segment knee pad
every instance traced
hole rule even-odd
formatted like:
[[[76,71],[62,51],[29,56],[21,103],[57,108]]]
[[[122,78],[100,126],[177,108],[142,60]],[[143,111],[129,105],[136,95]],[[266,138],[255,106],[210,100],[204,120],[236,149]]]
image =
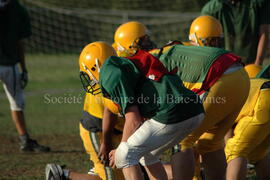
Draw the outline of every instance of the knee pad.
[[[136,151],[131,150],[127,142],[121,142],[116,150],[115,155],[115,164],[117,168],[124,168],[129,167],[135,165],[137,165],[139,161],[139,158],[136,152]]]

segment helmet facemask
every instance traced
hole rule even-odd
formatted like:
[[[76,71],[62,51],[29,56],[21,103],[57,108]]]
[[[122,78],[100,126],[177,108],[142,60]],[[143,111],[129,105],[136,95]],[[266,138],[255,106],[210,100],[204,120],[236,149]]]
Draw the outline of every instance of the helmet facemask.
[[[138,38],[134,41],[130,47],[131,48],[138,50],[140,49],[143,50],[148,51],[153,49],[156,48],[156,44],[152,41],[151,40],[150,38],[147,34],[143,36],[139,38]]]
[[[99,84],[99,77],[100,69],[105,62],[107,58],[111,56],[115,56],[117,54],[116,53],[112,46],[105,42],[101,41],[96,41],[85,46],[82,51],[79,58],[80,75],[79,75],[84,89],[85,91],[94,95],[101,93],[101,90]]]
[[[117,52],[118,56],[122,57],[126,57],[134,55],[137,51],[141,49],[142,50],[148,51],[153,49],[156,48],[156,45],[151,41],[149,36],[147,35],[145,35],[141,37],[134,40],[132,44],[130,45],[128,49],[127,49],[121,45],[122,44],[116,42],[117,46]]]
[[[116,42],[117,46],[117,47],[116,51],[118,56],[122,57],[126,57],[131,56],[136,53],[136,50],[132,49],[134,50],[129,50],[122,46],[120,43]]]
[[[198,46],[206,46],[211,47],[224,48],[224,38],[223,36],[217,37],[212,37],[202,38],[197,36],[195,32],[194,34],[189,35],[189,39],[193,42]]]
[[[96,63],[90,70],[83,62],[82,65],[85,71],[80,71],[80,79],[82,83],[84,90],[88,93],[92,93],[90,94],[96,95],[102,92],[101,91],[101,90],[98,84],[99,84],[99,82],[92,72],[97,70],[99,74],[100,70],[99,63],[98,64],[98,59],[96,59]]]
[[[201,40],[204,45],[204,46],[215,47],[220,48],[224,48],[224,38],[222,37],[210,37],[206,38],[201,38]]]

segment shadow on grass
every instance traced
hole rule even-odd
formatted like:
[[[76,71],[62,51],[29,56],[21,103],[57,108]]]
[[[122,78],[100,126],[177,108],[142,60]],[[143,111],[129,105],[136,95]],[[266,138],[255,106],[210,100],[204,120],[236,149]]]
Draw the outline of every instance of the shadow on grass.
[[[80,150],[59,150],[55,151],[48,152],[50,153],[57,153],[55,154],[60,153],[62,153],[60,154],[65,153],[83,153],[86,151]]]

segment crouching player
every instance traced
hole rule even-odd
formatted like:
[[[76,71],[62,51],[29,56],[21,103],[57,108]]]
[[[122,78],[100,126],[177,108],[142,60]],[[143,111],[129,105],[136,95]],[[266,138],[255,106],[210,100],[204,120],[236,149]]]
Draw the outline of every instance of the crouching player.
[[[225,150],[228,164],[226,178],[231,180],[236,179],[245,179],[246,175],[247,160],[256,164],[256,171],[258,171],[258,175],[269,180],[269,159],[266,155],[269,150],[269,132],[269,109],[270,109],[266,102],[269,100],[269,93],[267,94],[269,83],[267,79],[251,79],[250,84],[250,91],[246,102],[236,120],[234,125],[235,129],[233,138],[228,141]],[[211,16],[200,16],[192,22],[189,39],[195,44],[199,46],[205,46],[222,47],[223,43],[223,33],[221,24],[218,20]],[[258,73],[259,77],[269,78],[268,67],[263,70],[260,66],[253,64],[245,65],[245,68],[250,78],[255,78]]]
[[[226,156],[228,164],[227,171],[227,179],[232,180],[243,180],[246,178],[247,170],[247,162],[254,164],[257,176],[261,179],[270,179],[270,159],[269,155],[270,149],[270,92],[270,79],[253,78],[255,79],[250,79],[250,90],[248,98],[246,102],[236,120],[235,125],[233,137],[228,139],[225,149]],[[249,75],[255,76],[256,69],[256,65],[249,65],[246,69]]]
[[[204,116],[204,112],[202,104],[198,100],[197,95],[183,86],[181,81],[178,76],[167,70],[160,61],[145,51],[139,50],[133,57],[125,58],[111,56],[104,63],[98,59],[94,63],[89,61],[81,62],[83,69],[81,69],[81,74],[88,83],[84,86],[96,89],[99,82],[104,97],[105,96],[113,100],[119,107],[122,113],[125,117],[125,123],[121,142],[117,149],[110,152],[110,161],[111,165],[115,164],[118,168],[122,168],[126,179],[143,179],[141,171],[138,165],[139,163],[144,164],[153,177],[160,179],[167,179],[166,173],[158,157],[164,150],[175,145],[195,129],[201,122]],[[94,72],[98,72],[98,67],[101,67],[99,77],[93,76]]]
[[[181,142],[181,150],[173,156],[173,163],[183,162],[178,164],[183,166],[177,167],[177,173],[172,175],[176,179],[192,179],[194,172],[194,159],[188,159],[194,156],[186,156],[189,154],[193,154],[192,148],[196,145],[196,149],[201,156],[207,179],[222,179],[225,177],[226,167],[226,161],[224,151],[224,137],[226,133],[232,126],[248,95],[249,89],[249,78],[242,65],[240,58],[227,51],[218,48],[193,46],[174,45],[165,52],[161,54],[160,59],[169,70],[179,67],[177,73],[186,87],[201,95],[204,100],[205,118],[199,127]]]
[[[109,153],[111,149],[115,148],[119,145],[122,135],[122,131],[124,123],[124,118],[117,115],[118,113],[118,109],[116,105],[110,100],[103,97],[100,91],[92,91],[88,90],[92,93],[86,93],[84,107],[84,111],[81,120],[79,128],[80,128],[80,135],[83,141],[84,146],[86,151],[89,155],[94,167],[89,170],[88,174],[81,174],[67,169],[63,169],[60,165],[54,164],[47,164],[46,169],[46,179],[49,180],[60,179],[83,180],[94,180],[98,179],[107,180],[120,180],[125,178],[120,170],[114,169],[110,167],[106,161],[109,158],[104,156]],[[94,43],[87,46],[82,50],[80,57],[80,61],[85,61],[84,58],[93,58],[94,63],[96,58],[103,61],[109,56],[114,55],[114,51],[109,48],[104,47],[104,43]],[[101,133],[102,129],[102,125],[103,113],[105,105],[112,113],[109,117],[115,119],[115,124],[114,128],[110,131],[106,133]],[[100,49],[103,49],[101,54]],[[98,73],[94,74],[98,76]]]

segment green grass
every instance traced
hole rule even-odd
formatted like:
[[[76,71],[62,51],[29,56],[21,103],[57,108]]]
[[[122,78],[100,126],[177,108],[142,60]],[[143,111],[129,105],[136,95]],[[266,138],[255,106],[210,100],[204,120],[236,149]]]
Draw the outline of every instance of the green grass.
[[[44,179],[44,168],[47,163],[54,162],[67,165],[69,167],[80,172],[87,172],[90,166],[89,160],[84,150],[79,134],[78,124],[82,111],[84,94],[78,76],[77,56],[69,55],[30,55],[26,58],[29,71],[29,83],[25,91],[26,97],[26,106],[25,113],[27,126],[30,133],[34,139],[38,139],[40,143],[51,147],[52,153],[31,154],[24,154],[19,151],[19,142],[17,133],[14,125],[11,119],[8,101],[6,99],[2,86],[0,88],[0,118],[1,122],[0,129],[0,179],[8,179],[6,180],[16,179],[35,180]],[[69,103],[63,100],[71,97],[77,100]],[[58,98],[59,102],[55,102]]]

